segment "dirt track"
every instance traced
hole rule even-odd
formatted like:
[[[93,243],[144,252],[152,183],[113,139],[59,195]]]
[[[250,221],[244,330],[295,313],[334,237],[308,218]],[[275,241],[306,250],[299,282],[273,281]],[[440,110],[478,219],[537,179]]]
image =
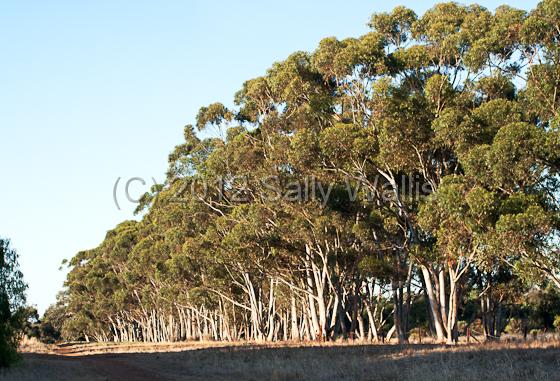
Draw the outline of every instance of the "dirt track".
[[[24,354],[24,364],[15,368],[4,374],[0,374],[0,380],[62,380],[130,380],[147,381],[158,380],[167,381],[168,378],[137,366],[123,359],[119,359],[119,355],[111,355],[68,357],[56,355],[36,354]]]

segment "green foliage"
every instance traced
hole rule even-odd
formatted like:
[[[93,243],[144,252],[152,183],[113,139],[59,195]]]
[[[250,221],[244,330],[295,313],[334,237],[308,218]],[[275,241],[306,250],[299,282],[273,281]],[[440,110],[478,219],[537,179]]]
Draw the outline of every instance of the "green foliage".
[[[555,316],[560,315],[560,294],[556,288],[548,287],[542,290],[534,290],[529,293],[523,305],[523,311],[528,321],[527,323],[530,328],[534,329],[549,330],[554,329],[555,325]]]
[[[38,323],[38,330],[37,337],[43,342],[48,344],[57,342],[62,339],[62,334],[68,311],[67,308],[67,298],[66,293],[62,292],[57,295],[57,302],[47,308],[42,317]],[[66,337],[70,339],[72,336],[67,334]]]
[[[9,240],[0,238],[0,367],[5,367],[14,363],[17,359],[17,355],[16,351],[21,337],[26,316],[25,311],[25,291],[27,287],[23,280],[23,275],[19,269],[18,258],[17,252],[11,248]]]
[[[199,111],[196,118],[196,125],[199,130],[203,130],[209,125],[218,126],[225,121],[229,121],[232,119],[232,115],[223,104],[219,103],[214,103],[206,107],[202,107]]]
[[[370,27],[383,35],[395,46],[399,46],[407,41],[410,37],[411,28],[413,24],[417,19],[416,15],[412,10],[402,6],[398,6],[390,13],[380,13],[372,15],[369,25]]]
[[[560,315],[556,315],[554,318],[554,323],[553,323],[555,328],[558,330],[560,330]]]
[[[545,0],[529,13],[504,5],[492,12],[475,4],[467,6],[452,2],[438,4],[419,17],[404,6],[370,17],[371,32],[356,38],[324,38],[314,52],[296,52],[271,66],[263,76],[246,81],[235,95],[232,109],[218,102],[201,108],[196,119],[196,129],[217,128],[221,134],[201,140],[191,124],[184,128],[184,141],[170,153],[166,183],[156,186],[141,198],[137,211],[145,213],[140,222],[126,221],[114,228],[97,248],[78,253],[70,262],[65,301],[51,309],[43,324],[51,324],[49,337],[60,331],[67,338],[106,340],[133,334],[122,330],[123,324],[146,339],[154,321],[180,319],[183,310],[194,310],[208,321],[219,315],[242,332],[246,323],[253,338],[263,337],[263,329],[271,331],[296,309],[298,324],[314,324],[319,337],[357,333],[361,319],[386,330],[390,307],[399,340],[404,341],[413,327],[433,328],[437,321],[453,320],[445,329],[449,340],[476,318],[491,337],[506,327],[496,316],[503,307],[513,318],[514,305],[522,310],[518,288],[528,292],[549,283],[560,289],[559,211],[560,129],[558,109],[560,89],[558,0]],[[549,327],[552,323],[549,316],[532,325]],[[534,302],[527,310],[542,311]]]

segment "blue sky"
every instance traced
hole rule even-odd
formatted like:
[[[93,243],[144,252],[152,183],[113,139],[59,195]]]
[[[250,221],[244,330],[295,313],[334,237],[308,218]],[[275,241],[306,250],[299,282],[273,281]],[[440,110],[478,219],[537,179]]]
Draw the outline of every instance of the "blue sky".
[[[130,185],[133,197],[147,190],[152,178],[163,181],[168,152],[181,141],[183,125],[193,122],[199,107],[218,100],[228,105],[244,80],[263,74],[270,64],[297,50],[313,50],[323,37],[334,36],[341,38],[365,34],[370,13],[389,10],[402,3],[420,14],[436,3],[431,1],[366,1],[362,0],[328,1],[295,0],[271,1],[31,1],[3,0],[0,4],[0,235],[9,238],[19,253],[21,266],[29,286],[28,300],[42,311],[53,302],[64,281],[65,273],[59,269],[62,260],[71,258],[77,251],[98,246],[107,231],[123,220],[133,218],[134,205],[126,201],[122,188],[117,194],[122,209],[118,210],[113,201],[113,186],[117,178],[143,177],[149,182],[143,187],[138,181]],[[531,10],[537,1],[509,1],[508,5]],[[479,1],[492,10],[503,1]]]

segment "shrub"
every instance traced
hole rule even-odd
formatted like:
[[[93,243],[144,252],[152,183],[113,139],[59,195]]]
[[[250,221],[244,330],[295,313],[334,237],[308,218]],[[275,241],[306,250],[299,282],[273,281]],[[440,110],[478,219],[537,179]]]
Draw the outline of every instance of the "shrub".
[[[554,319],[554,324],[553,322],[555,329],[556,327],[556,330],[560,331],[560,315],[556,315]]]
[[[517,318],[511,318],[508,322],[504,330],[506,333],[511,334],[515,334],[522,333],[523,329],[523,323],[521,319]]]

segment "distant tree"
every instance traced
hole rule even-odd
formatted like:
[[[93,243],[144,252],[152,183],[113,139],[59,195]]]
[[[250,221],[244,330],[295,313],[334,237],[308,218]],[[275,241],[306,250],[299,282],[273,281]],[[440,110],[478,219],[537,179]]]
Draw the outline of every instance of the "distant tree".
[[[63,326],[67,316],[66,293],[61,291],[57,296],[57,302],[48,307],[39,322],[39,326],[40,340],[45,343],[53,343],[63,339],[62,332]]]
[[[23,320],[21,312],[25,304],[25,291],[27,286],[23,280],[23,275],[19,268],[17,252],[11,248],[9,239],[0,239],[0,367],[5,367],[10,365],[17,360],[17,348],[23,327]]]
[[[39,339],[40,337],[40,323],[39,314],[37,310],[34,306],[26,306],[18,310],[18,314],[21,316],[23,325],[22,327],[23,331],[23,334],[29,338],[33,337]]]

